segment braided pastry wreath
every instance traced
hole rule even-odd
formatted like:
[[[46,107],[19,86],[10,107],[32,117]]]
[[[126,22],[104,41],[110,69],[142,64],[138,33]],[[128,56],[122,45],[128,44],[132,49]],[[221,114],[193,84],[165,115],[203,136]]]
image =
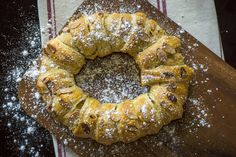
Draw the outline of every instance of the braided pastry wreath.
[[[162,127],[171,121],[182,117],[183,107],[187,97],[189,83],[194,73],[193,69],[184,64],[184,58],[180,52],[180,40],[174,36],[168,36],[163,29],[159,27],[156,21],[147,18],[145,14],[138,12],[134,14],[124,13],[116,13],[110,14],[101,12],[86,16],[84,15],[69,22],[62,32],[55,38],[49,41],[43,50],[43,54],[41,60],[41,72],[37,80],[37,88],[41,95],[46,105],[47,111],[71,130],[75,136],[83,138],[91,138],[100,143],[108,145],[120,141],[128,143],[149,134],[157,134]],[[126,100],[118,104],[114,103],[101,103],[96,99],[91,97],[75,84],[74,75],[78,73],[86,62],[86,59],[93,59],[97,57],[105,57],[113,52],[121,52],[129,54],[134,58],[140,69],[141,81],[141,85],[151,87],[148,93],[142,94],[132,100]]]

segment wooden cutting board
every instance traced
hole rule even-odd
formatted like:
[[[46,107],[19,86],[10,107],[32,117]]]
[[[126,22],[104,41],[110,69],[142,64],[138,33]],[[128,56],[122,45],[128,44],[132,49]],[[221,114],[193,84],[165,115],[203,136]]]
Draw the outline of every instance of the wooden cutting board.
[[[46,128],[60,140],[62,140],[73,150],[81,156],[236,156],[236,71],[198,41],[188,33],[182,30],[182,28],[166,17],[153,6],[145,0],[132,0],[134,1],[124,0],[120,1],[116,0],[86,0],[74,14],[72,18],[81,15],[81,13],[93,13],[97,11],[116,12],[132,12],[141,11],[147,14],[149,18],[157,20],[161,27],[165,29],[169,34],[179,36],[182,41],[182,51],[186,58],[186,63],[194,68],[196,73],[195,80],[190,88],[189,99],[186,103],[184,115],[182,119],[173,122],[161,130],[159,134],[145,137],[135,142],[129,144],[117,143],[110,146],[106,146],[99,144],[92,140],[88,139],[79,139],[70,134],[68,129],[53,119],[45,110],[41,100],[38,100],[35,87],[35,70],[31,69],[37,67],[38,63],[37,60],[29,69],[24,76],[19,86],[19,96],[22,106],[26,113],[36,119],[40,124]]]

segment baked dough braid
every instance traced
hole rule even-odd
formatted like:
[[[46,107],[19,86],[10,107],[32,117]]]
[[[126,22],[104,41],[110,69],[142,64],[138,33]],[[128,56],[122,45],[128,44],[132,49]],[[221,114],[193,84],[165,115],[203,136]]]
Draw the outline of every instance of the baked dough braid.
[[[126,142],[134,141],[148,134],[157,134],[163,125],[167,125],[171,121],[182,117],[183,107],[187,97],[189,83],[194,73],[193,69],[184,64],[184,58],[179,49],[181,45],[180,40],[176,37],[167,35],[163,29],[159,27],[156,21],[147,18],[145,14],[139,12],[134,14],[124,13],[116,13],[110,14],[101,12],[86,16],[84,15],[68,23],[61,33],[55,38],[49,41],[43,50],[43,55],[41,59],[41,73],[37,80],[37,88],[45,102],[47,110],[57,119],[69,128],[74,135],[83,138],[91,138],[100,143],[108,145],[119,141]],[[93,59],[97,57],[103,57],[113,52],[120,52],[127,53],[133,57],[141,70],[141,84],[144,86],[150,86],[150,92],[142,94],[132,100],[126,100],[118,104],[112,103],[107,103],[103,104],[94,98],[91,97],[76,85],[73,75],[78,73],[85,63],[86,59]]]

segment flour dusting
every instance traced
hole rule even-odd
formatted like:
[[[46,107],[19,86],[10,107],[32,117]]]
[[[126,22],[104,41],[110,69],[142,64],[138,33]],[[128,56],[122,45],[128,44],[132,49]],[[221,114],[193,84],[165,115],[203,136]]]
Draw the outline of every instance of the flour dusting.
[[[17,153],[17,156],[35,156],[33,157],[43,156],[41,148],[48,147],[48,143],[45,145],[39,145],[38,142],[46,140],[50,141],[50,137],[48,133],[42,134],[42,127],[32,118],[26,115],[26,113],[22,109],[18,97],[18,86],[20,82],[24,73],[32,62],[37,57],[40,52],[40,38],[38,25],[31,21],[33,19],[27,19],[23,18],[25,26],[23,24],[21,30],[17,30],[17,32],[21,32],[23,30],[22,38],[18,38],[17,41],[10,41],[9,39],[8,45],[11,46],[16,44],[20,45],[17,48],[10,50],[1,51],[1,55],[9,56],[2,65],[4,70],[2,77],[2,84],[1,89],[2,103],[0,107],[2,111],[0,114],[2,125],[7,131],[5,138],[10,141],[3,144],[8,148],[12,148],[12,154]],[[37,71],[33,70],[35,72],[31,73],[27,72],[31,77],[37,77]],[[23,11],[21,16],[25,16]],[[38,98],[39,96],[37,93],[36,95]]]
[[[139,70],[134,61],[131,57],[125,54],[118,53],[102,58],[98,58],[94,60],[88,61],[84,69],[76,76],[76,80],[79,87],[81,87],[84,91],[89,93],[92,96],[104,103],[118,103],[124,100],[128,99],[132,99],[143,93],[148,91],[148,87],[141,87],[140,84]]]

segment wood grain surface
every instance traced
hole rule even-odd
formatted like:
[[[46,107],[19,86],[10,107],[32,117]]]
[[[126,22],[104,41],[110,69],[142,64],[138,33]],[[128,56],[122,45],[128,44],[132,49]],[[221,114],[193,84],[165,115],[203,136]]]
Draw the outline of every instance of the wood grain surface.
[[[190,88],[189,99],[185,105],[185,111],[182,119],[173,122],[161,130],[159,134],[145,137],[135,142],[127,144],[117,143],[110,146],[105,146],[97,143],[89,139],[79,139],[75,137],[62,125],[51,117],[44,108],[43,104],[38,102],[34,96],[35,86],[35,80],[25,75],[20,83],[19,90],[19,96],[23,109],[30,115],[36,118],[37,121],[55,135],[59,140],[67,140],[69,147],[81,156],[171,156],[236,156],[236,92],[236,71],[226,63],[219,58],[212,52],[194,38],[188,32],[178,33],[181,29],[179,26],[161,13],[153,6],[144,0],[138,1],[133,1],[123,0],[123,2],[114,0],[112,1],[90,0],[86,0],[79,8],[74,17],[88,11],[91,13],[98,11],[115,12],[132,12],[141,11],[147,14],[149,18],[157,20],[161,27],[165,29],[169,34],[181,36],[182,44],[182,51],[186,58],[186,63],[191,66],[197,66],[195,79]],[[206,112],[206,116],[198,121],[198,113]],[[192,102],[191,100],[199,100],[198,104]]]

